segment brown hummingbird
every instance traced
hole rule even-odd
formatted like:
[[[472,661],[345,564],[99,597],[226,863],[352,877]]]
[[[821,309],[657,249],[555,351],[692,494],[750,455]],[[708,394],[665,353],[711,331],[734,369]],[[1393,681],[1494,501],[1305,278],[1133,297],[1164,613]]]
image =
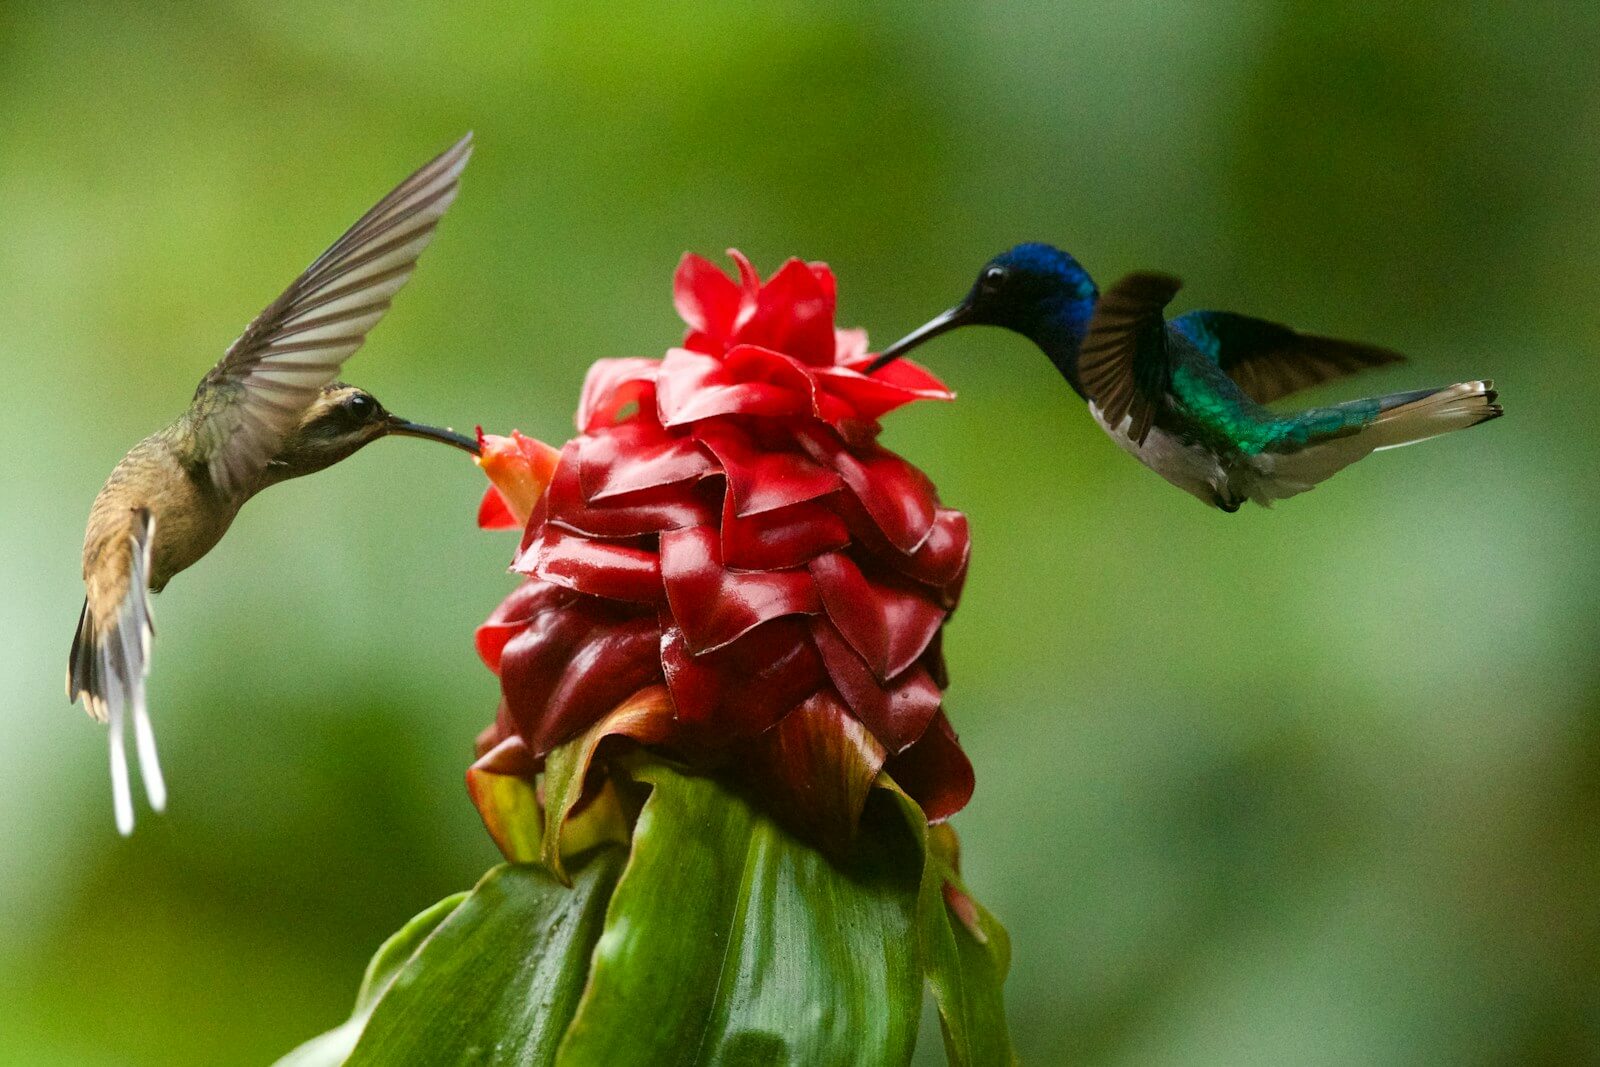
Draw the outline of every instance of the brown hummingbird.
[[[69,657],[66,692],[74,703],[81,695],[91,716],[108,723],[115,820],[122,835],[131,833],[134,818],[124,739],[126,719],[132,718],[141,774],[152,810],[164,810],[166,793],[146,704],[145,684],[153,632],[149,594],[161,591],[174,575],[192,565],[218,543],[245,501],[269,485],[325,469],[385,435],[416,436],[477,452],[477,443],[464,435],[403,420],[387,412],[370,393],[335,380],[344,361],[358,349],[409,277],[440,219],[454,199],[472,147],[470,134],[407,178],[369,210],[252,322],[200,382],[188,409],[173,422],[140,442],[117,465],[92,505],[82,553],[86,597]]]

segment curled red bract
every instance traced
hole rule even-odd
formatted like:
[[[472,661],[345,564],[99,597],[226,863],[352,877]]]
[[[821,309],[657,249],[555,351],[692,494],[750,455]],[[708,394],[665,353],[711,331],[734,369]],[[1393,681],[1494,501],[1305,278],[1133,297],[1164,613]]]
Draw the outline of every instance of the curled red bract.
[[[641,687],[666,684],[673,720],[659,748],[697,766],[732,766],[796,825],[826,835],[851,832],[869,781],[887,770],[936,822],[966,804],[973,774],[943,713],[940,632],[959,596],[970,550],[966,518],[941,504],[927,475],[877,441],[881,416],[912,401],[953,397],[937,378],[905,359],[869,378],[866,334],[834,327],[836,280],[826,265],[791,259],[763,283],[745,258],[734,251],[735,276],[692,254],[679,264],[672,295],[688,331],[661,359],[601,359],[588,372],[577,417],[578,435],[557,453],[520,437],[495,438],[483,524],[525,529],[513,569],[527,578],[478,630],[477,649],[502,682],[503,704],[488,740],[520,739],[519,758],[536,768],[550,751],[585,732]]]

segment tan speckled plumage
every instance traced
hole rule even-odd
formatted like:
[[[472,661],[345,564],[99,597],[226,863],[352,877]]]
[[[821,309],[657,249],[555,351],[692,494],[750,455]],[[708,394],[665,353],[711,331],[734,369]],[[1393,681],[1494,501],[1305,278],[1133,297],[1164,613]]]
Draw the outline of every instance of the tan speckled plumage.
[[[143,697],[152,634],[148,597],[211,550],[222,538],[245,501],[270,484],[324,469],[387,433],[427,437],[473,451],[470,439],[393,417],[366,392],[334,380],[344,361],[360,347],[368,331],[383,317],[458,191],[458,179],[472,151],[470,134],[387,194],[254,320],[200,384],[188,409],[174,423],[142,440],[118,463],[91,507],[82,555],[86,598],[68,663],[67,692],[110,726],[113,788],[118,828],[130,833],[134,819],[123,747],[124,718],[131,710],[141,769],[152,808],[161,811],[166,796]]]
[[[128,561],[124,552],[136,509],[148,509],[160,518],[160,531],[155,540],[149,589],[159,593],[173,576],[195,563],[218,543],[247,497],[223,494],[193,477],[194,442],[183,437],[181,421],[141,441],[119,463],[93,503],[85,536],[83,561],[88,603],[97,622],[109,621],[125,595]]]

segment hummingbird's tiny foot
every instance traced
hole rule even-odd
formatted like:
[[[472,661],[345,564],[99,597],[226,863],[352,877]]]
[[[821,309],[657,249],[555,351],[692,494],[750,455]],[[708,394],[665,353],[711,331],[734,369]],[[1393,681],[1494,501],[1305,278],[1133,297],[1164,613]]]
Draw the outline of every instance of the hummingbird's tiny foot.
[[[167,792],[159,762],[153,731],[147,709],[144,688],[144,683],[142,679],[135,683],[134,719],[135,735],[141,776],[151,808],[158,813],[165,811]]]
[[[134,827],[134,816],[125,746],[123,718],[125,713],[120,693],[113,692],[108,700],[109,710],[110,769],[111,773],[115,819],[118,831],[124,837],[130,836]]]

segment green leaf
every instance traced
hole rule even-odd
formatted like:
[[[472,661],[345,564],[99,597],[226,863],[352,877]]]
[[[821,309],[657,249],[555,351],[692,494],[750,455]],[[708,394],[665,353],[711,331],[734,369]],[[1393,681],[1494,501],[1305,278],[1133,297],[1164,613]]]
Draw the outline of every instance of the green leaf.
[[[574,851],[578,843],[567,833],[569,817],[584,794],[591,764],[601,743],[611,737],[627,737],[643,743],[658,743],[667,737],[673,722],[673,706],[666,687],[659,684],[642,689],[572,740],[552,750],[546,758],[544,785],[546,796],[540,860],[563,884],[569,881],[564,865],[564,856]],[[609,825],[612,820],[601,818],[602,825]]]
[[[541,854],[542,816],[535,781],[537,768],[521,739],[514,736],[505,740],[470,766],[465,777],[468,792],[490,835],[509,863],[535,862]]]
[[[289,1054],[279,1067],[412,1063],[561,1065],[700,1064],[905,1064],[912,1054],[924,977],[934,989],[949,1061],[959,1067],[1013,1064],[1000,990],[1010,958],[1006,933],[959,882],[956,836],[947,827],[928,828],[922,810],[885,775],[868,796],[850,851],[833,860],[724,783],[688,774],[639,752],[608,763],[613,776],[579,816],[551,828],[571,839],[563,854],[579,857],[570,889],[543,867],[512,865],[491,871],[473,892],[448,899],[418,916],[382,947],[370,965],[350,1021]],[[622,809],[621,790],[631,811],[640,792],[627,779],[651,788],[638,817],[630,851],[601,844]],[[575,748],[555,804],[570,810],[594,747]]]
[[[1002,988],[1010,957],[1009,939],[1003,927],[967,893],[953,865],[953,858],[937,847],[921,808],[886,775],[879,778],[884,792],[894,797],[906,822],[922,847],[924,859],[917,903],[917,933],[924,970],[938,1007],[948,1062],[956,1067],[1008,1067],[1016,1062],[1005,1019]],[[947,885],[953,888],[973,916],[976,932],[947,906]]]
[[[595,950],[588,988],[557,1058],[562,1067],[692,1064],[895,1064],[908,1062],[915,1040],[922,985],[915,930],[921,860],[888,805],[869,806],[849,861],[840,868],[723,785],[646,762],[633,775],[655,786],[636,823],[632,854],[607,911],[604,934]]]
[[[605,908],[622,865],[623,851],[611,847],[595,853],[577,872],[571,889],[563,886],[541,867],[503,866],[493,869],[407,960],[380,996],[346,1064],[357,1065],[505,1063],[550,1064],[583,989],[588,958],[600,934]]]
[[[471,894],[464,891],[443,899],[416,916],[382,945],[369,963],[357,996],[355,1015],[368,1015],[386,992],[403,967],[411,960],[427,939]]]
[[[426,939],[470,894],[463,892],[441,900],[413,918],[399,931],[386,940],[369,963],[351,1016],[344,1024],[305,1043],[276,1062],[275,1067],[336,1067],[344,1062],[359,1039],[373,1009],[403,967],[416,953]]]

